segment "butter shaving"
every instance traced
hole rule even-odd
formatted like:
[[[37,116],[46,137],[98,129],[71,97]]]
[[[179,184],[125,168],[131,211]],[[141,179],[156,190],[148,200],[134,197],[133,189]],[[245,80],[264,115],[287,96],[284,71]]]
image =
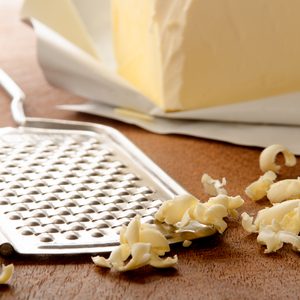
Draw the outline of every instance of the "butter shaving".
[[[242,225],[245,230],[249,232],[254,232],[258,233],[257,242],[264,245],[266,246],[265,253],[275,252],[281,248],[285,242],[286,243],[292,244],[294,250],[300,251],[300,237],[298,236],[300,231],[300,198],[295,200],[291,200],[273,205],[272,207],[263,209],[259,211],[255,220],[246,213],[242,213]]]
[[[6,266],[4,265],[2,265],[2,273],[0,275],[0,284],[7,284],[10,279],[12,278],[14,271],[14,265],[12,264],[10,264]]]
[[[267,171],[264,175],[260,176],[260,178],[252,183],[246,188],[245,192],[249,198],[253,200],[253,201],[257,201],[261,199],[267,195],[267,193],[277,176],[273,171]]]
[[[201,179],[202,184],[206,193],[211,196],[216,196],[220,194],[222,194],[227,195],[227,191],[224,187],[226,184],[226,179],[222,177],[222,181],[214,179],[208,175],[209,174],[204,173]]]
[[[270,188],[267,193],[267,196],[271,203],[279,203],[288,200],[296,199],[300,198],[300,178],[296,179],[290,179],[282,180],[271,185]]]
[[[296,158],[294,154],[284,146],[278,144],[274,144],[266,148],[261,152],[259,160],[260,170],[261,168],[262,172],[272,171],[276,173],[280,171],[281,166],[275,163],[277,155],[280,153],[282,153],[284,157],[285,161],[285,166],[291,167],[296,165]]]
[[[153,226],[149,224],[141,224],[139,216],[136,216],[129,224],[127,227],[123,227],[120,233],[120,246],[113,251],[111,253],[108,259],[100,256],[92,257],[94,263],[99,266],[113,269],[122,272],[136,269],[146,265],[150,265],[157,268],[166,268],[175,266],[178,260],[177,256],[165,258],[159,257],[165,255],[165,253],[170,251],[169,243],[160,231],[159,231]],[[129,256],[131,258],[128,262]]]
[[[186,231],[195,233],[195,238],[197,238],[197,232],[203,230],[203,224],[213,226],[219,233],[223,233],[227,227],[227,223],[222,219],[230,215],[236,218],[237,214],[236,209],[243,205],[244,201],[240,196],[232,197],[225,195],[220,195],[210,198],[207,202],[203,203],[199,202],[196,198],[189,194],[176,197],[172,200],[167,201],[168,203],[160,208],[155,216],[158,221],[173,225],[177,228],[177,232],[184,232]]]

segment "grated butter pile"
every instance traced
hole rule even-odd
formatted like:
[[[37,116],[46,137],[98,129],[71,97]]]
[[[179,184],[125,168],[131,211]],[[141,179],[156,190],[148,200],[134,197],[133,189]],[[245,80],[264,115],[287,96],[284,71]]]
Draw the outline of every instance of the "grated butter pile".
[[[182,232],[187,231],[195,233],[195,237],[197,237],[197,231],[201,229],[203,224],[213,226],[219,233],[223,233],[227,227],[227,223],[223,219],[229,216],[237,217],[238,212],[235,210],[243,205],[244,201],[240,196],[232,197],[220,194],[220,195],[210,198],[206,203],[201,203],[198,199],[191,195],[184,195],[176,197],[173,199],[164,202],[156,214],[155,217],[158,221],[173,225],[177,228],[177,232]]]
[[[139,215],[137,216],[129,223],[128,227],[124,226],[120,233],[120,246],[113,251],[111,253],[108,259],[98,256],[92,258],[94,263],[99,266],[113,269],[121,272],[133,270],[142,267],[146,265],[150,265],[157,268],[165,268],[172,267],[177,264],[177,256],[165,258],[160,257],[165,255],[165,253],[170,251],[169,243],[162,233],[156,229],[153,225],[147,224],[141,224]],[[129,261],[129,257],[131,257]]]
[[[175,233],[188,233],[189,239],[183,240],[183,246],[188,248],[191,244],[191,240],[211,234],[211,230],[203,232],[203,225],[208,225],[222,234],[227,228],[227,224],[223,218],[230,216],[237,217],[238,213],[236,209],[242,206],[245,201],[239,196],[234,197],[226,196],[227,192],[224,188],[226,181],[224,178],[221,182],[212,178],[205,173],[201,180],[207,193],[216,195],[215,197],[211,197],[207,202],[203,203],[193,196],[188,194],[175,197],[175,198],[164,202],[155,215],[156,220],[163,223],[175,226]],[[101,256],[92,257],[93,262],[98,266],[112,269],[121,272],[133,270],[148,265],[158,268],[166,268],[175,266],[177,263],[177,256],[164,258],[163,256],[170,251],[169,242],[156,226],[148,224],[141,224],[139,216],[137,216],[129,223],[128,227],[124,226],[120,233],[120,246],[113,251],[107,259]]]
[[[275,163],[278,154],[282,153],[284,157],[286,166],[290,167],[296,165],[296,157],[285,147],[281,145],[271,145],[262,151],[259,162],[261,171],[266,172],[259,179],[248,186],[245,191],[249,198],[255,201],[262,199],[266,196],[273,206],[264,208],[257,213],[255,220],[245,212],[241,215],[243,228],[250,233],[258,233],[257,239],[258,243],[266,246],[265,253],[275,252],[283,247],[284,243],[291,244],[296,251],[300,251],[300,239],[299,235],[300,231],[300,178],[296,179],[286,179],[274,183],[277,176],[274,172],[278,173],[281,167]]]
[[[284,243],[292,244],[294,250],[300,251],[300,237],[298,236],[300,231],[300,199],[295,200],[291,200],[277,204],[269,208],[266,208],[259,211],[255,220],[246,213],[242,213],[242,225],[245,230],[251,233],[258,233],[257,241],[267,247],[265,253],[275,252],[282,247]]]

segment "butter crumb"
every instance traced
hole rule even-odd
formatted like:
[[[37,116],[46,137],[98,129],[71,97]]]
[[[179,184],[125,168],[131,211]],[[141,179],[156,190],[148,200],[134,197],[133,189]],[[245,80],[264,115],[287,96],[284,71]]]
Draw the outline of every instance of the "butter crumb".
[[[257,201],[261,199],[266,196],[269,189],[274,182],[277,176],[273,171],[267,171],[264,175],[260,176],[259,179],[250,184],[245,190],[246,195],[251,199],[254,201]]]
[[[182,245],[184,246],[182,247],[189,247],[192,243],[193,242],[189,240],[185,240]]]
[[[227,191],[224,187],[226,184],[226,179],[222,177],[222,181],[215,179],[214,179],[208,175],[209,174],[204,173],[201,179],[202,184],[206,193],[211,196],[216,196],[220,194],[222,194],[227,195]]]
[[[7,284],[10,279],[12,278],[14,271],[14,265],[12,264],[10,264],[6,266],[4,265],[2,265],[2,273],[0,275],[0,284]]]

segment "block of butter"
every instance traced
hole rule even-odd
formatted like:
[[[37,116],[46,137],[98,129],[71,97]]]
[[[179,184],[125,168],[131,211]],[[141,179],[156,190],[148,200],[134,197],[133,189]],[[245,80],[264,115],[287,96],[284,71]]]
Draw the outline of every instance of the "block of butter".
[[[290,0],[287,5],[286,0],[109,0],[25,0],[21,14],[23,18],[42,22],[34,26],[38,37],[38,55],[46,76],[51,83],[61,86],[86,97],[113,106],[128,108],[152,114],[159,111],[161,115],[168,116],[176,114],[176,118],[204,119],[255,122],[297,123],[296,109],[291,109],[287,112],[282,112],[282,101],[286,101],[283,109],[295,106],[300,88],[300,41],[298,37],[300,30],[300,0]],[[270,104],[273,96],[283,95],[277,102],[275,112],[270,110]],[[255,102],[265,103],[263,108],[258,109],[249,107]],[[61,39],[57,39],[50,30],[64,39],[66,43]],[[79,78],[74,84],[75,72]],[[46,25],[49,30],[45,30],[42,26]],[[243,113],[237,113],[242,107]],[[233,105],[237,105],[234,113]],[[288,98],[288,94],[295,95]],[[263,113],[266,109],[269,113]]]
[[[296,0],[257,0],[172,0],[112,0],[113,27],[115,51],[119,73],[140,91],[165,111],[187,110],[247,101],[300,90],[300,16],[300,1]]]

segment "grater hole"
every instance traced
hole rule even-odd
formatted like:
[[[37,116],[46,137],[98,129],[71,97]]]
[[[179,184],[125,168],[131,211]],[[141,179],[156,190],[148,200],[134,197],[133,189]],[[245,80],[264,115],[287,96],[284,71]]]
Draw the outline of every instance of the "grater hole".
[[[81,210],[82,213],[95,213],[96,212],[95,209],[94,209],[90,207],[82,207]]]
[[[47,216],[45,212],[39,211],[41,212],[34,212],[31,216],[31,217],[36,218],[43,218]]]
[[[50,193],[63,193],[64,191],[65,190],[61,187],[53,186],[55,187],[51,187],[49,190]]]
[[[91,236],[97,238],[103,237],[103,233],[100,232],[100,231],[93,229],[95,230],[91,230]]]
[[[58,214],[62,216],[71,215],[71,213],[68,209],[64,208],[59,208],[57,212]]]
[[[45,227],[46,234],[47,233],[58,233],[59,231],[58,227],[53,225],[49,225]]]
[[[22,230],[21,229],[21,234],[23,235],[30,236],[28,235],[33,235],[34,234],[33,230],[27,228]]]
[[[39,178],[47,180],[52,179],[53,179],[53,176],[49,175],[50,174],[47,174],[43,175]]]
[[[84,228],[86,227],[82,224],[75,224],[71,226],[71,230],[74,231],[78,231],[86,229]]]
[[[139,204],[132,206],[131,209],[136,210],[144,209],[144,207]]]
[[[24,159],[21,157],[14,157],[14,160],[18,162]],[[17,167],[17,166],[16,165],[16,167]]]
[[[11,203],[9,202],[11,201],[7,200],[2,199],[1,201],[0,199],[0,205],[8,205]]]
[[[102,164],[100,164],[96,166],[93,168],[96,170],[101,170],[106,169],[104,165]]]
[[[43,151],[42,149],[43,153],[47,154],[52,152],[52,150],[48,149],[43,149]]]
[[[14,168],[18,167],[18,165],[13,163],[9,163],[4,167],[10,168]]]
[[[115,211],[119,211],[119,208],[115,206],[112,206],[108,208],[107,211],[113,211],[111,212]]]
[[[26,192],[27,195],[36,195],[40,194],[39,190],[35,188],[29,188],[31,189],[27,189]]]
[[[64,201],[64,206],[67,207],[76,207],[77,206],[75,202],[73,201],[66,201],[65,203]]]
[[[83,153],[81,156],[85,158],[93,158],[96,156],[92,153],[86,152],[87,153]]]
[[[78,192],[88,191],[89,189],[85,186],[78,186],[75,190]]]
[[[114,190],[113,190],[111,194],[113,195],[126,196],[130,195],[129,192],[122,188]]]
[[[61,180],[57,182],[58,185],[62,185],[62,186],[71,184],[70,181],[65,180]]]
[[[10,175],[10,172],[8,170],[4,170],[0,172],[0,174],[5,176]]]
[[[31,152],[23,150],[21,151],[19,151],[18,154],[29,154]]]
[[[135,217],[136,215],[137,214],[132,212],[127,214],[126,213],[126,217],[130,219]]]
[[[96,200],[92,200],[88,202],[88,205],[99,205],[102,203],[100,201]]]
[[[20,220],[21,219],[21,215],[16,213],[10,213],[9,215],[9,219],[12,220]]]
[[[40,164],[36,162],[34,162],[28,165],[31,167],[36,167],[40,166]]]
[[[27,219],[26,224],[26,225],[34,227],[36,226],[40,226],[41,224],[42,223],[37,220],[30,220],[28,221]]]
[[[100,229],[103,228],[108,228],[109,227],[108,224],[101,222],[102,223],[98,223],[96,226],[96,228]]]
[[[67,178],[74,178],[77,176],[71,173],[68,173],[64,176]]]
[[[130,222],[130,220],[127,220],[123,222],[122,225],[127,226]]]
[[[44,235],[46,234],[41,234],[39,238],[41,242],[45,242],[46,243],[51,242],[55,239],[51,236],[53,235],[48,234]]]
[[[8,188],[15,189],[19,189],[23,188],[22,184],[20,183],[10,183],[8,186]]]
[[[92,178],[89,178],[85,179],[81,182],[85,184],[90,184],[95,183],[95,179],[94,181]]]
[[[48,157],[41,155],[38,156],[34,159],[42,160]]]
[[[103,197],[106,195],[101,191],[93,191],[92,194],[93,197]]]
[[[51,209],[54,207],[49,203],[41,203],[39,206],[40,209]]]
[[[26,205],[16,205],[15,207],[15,211],[26,211],[30,208]]]
[[[89,222],[92,220],[88,217],[83,215],[84,216],[81,216],[77,217],[77,221],[80,222]]]
[[[60,217],[56,217],[52,218],[53,225],[54,224],[65,224],[66,222],[66,220],[64,218]]]
[[[46,182],[45,182],[42,180],[36,180],[32,182],[32,186],[35,187],[39,187],[37,188],[42,187],[43,187],[47,186]]]
[[[70,192],[67,196],[68,199],[73,199],[71,198],[76,199],[81,199],[82,197],[80,194],[75,192],[75,194],[73,191],[71,194]]]
[[[67,159],[70,157],[68,155],[64,154],[59,156],[58,155],[58,159]]]
[[[69,240],[75,240],[79,238],[79,235],[74,232],[66,232],[65,234],[65,238]]]
[[[81,169],[81,167],[77,166],[75,166],[69,169],[71,171],[80,171]]]
[[[151,220],[146,220],[145,223],[152,224],[156,223],[155,222],[153,218],[149,219]]]
[[[30,169],[25,169],[24,171],[23,169],[23,174],[33,174],[34,172],[34,170]]]
[[[54,195],[46,195],[46,201],[58,201],[59,199]]]
[[[80,158],[80,159],[76,161],[76,163],[81,164],[87,164],[90,162],[86,159]]]
[[[16,193],[12,191],[8,191],[1,193],[1,196],[6,197],[15,197],[16,195]]]
[[[93,171],[91,172],[90,172],[86,175],[93,177],[100,177],[101,175],[101,173]]]
[[[111,215],[106,215],[101,218],[104,220],[111,220],[115,218]]]
[[[123,204],[127,202],[125,200],[121,198],[117,198],[114,202],[113,200],[113,203],[118,204]]]
[[[140,197],[136,200],[143,203],[145,202],[149,202],[149,201],[146,197],[142,196],[143,197]]]

